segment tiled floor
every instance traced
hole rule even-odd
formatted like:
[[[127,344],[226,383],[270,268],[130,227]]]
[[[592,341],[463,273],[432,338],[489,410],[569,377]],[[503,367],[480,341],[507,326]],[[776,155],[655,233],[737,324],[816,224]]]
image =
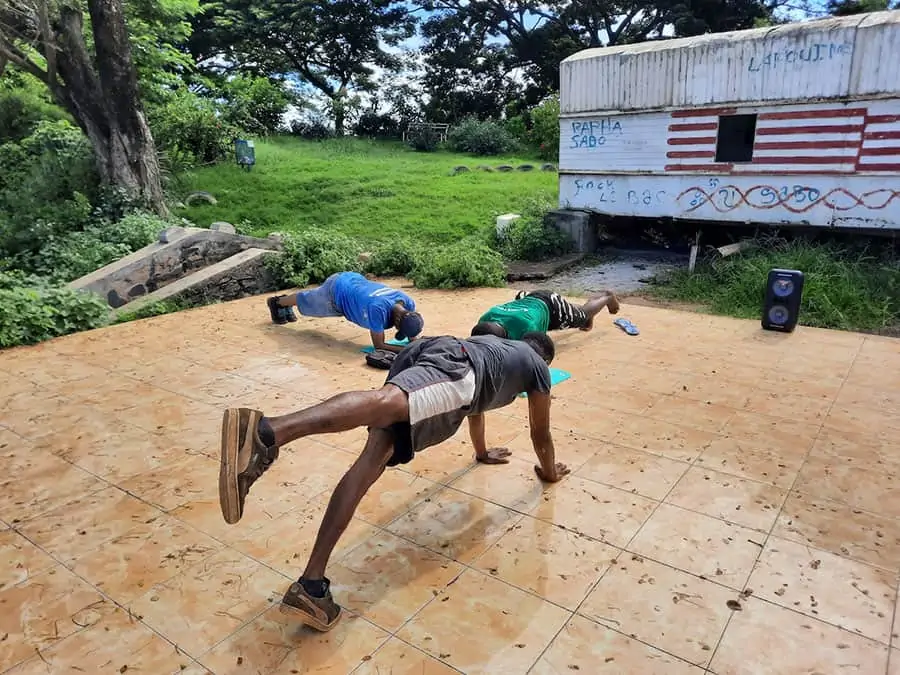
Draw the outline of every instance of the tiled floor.
[[[0,354],[0,450],[3,468],[0,508],[0,673],[296,674],[303,673],[737,673],[900,673],[895,617],[900,559],[900,341],[803,328],[792,335],[764,334],[755,323],[625,305],[622,313],[641,326],[640,337],[627,337],[603,314],[594,333],[557,333],[558,365],[574,374],[555,391],[553,419],[558,456],[574,470],[562,483],[544,488],[535,477],[524,401],[488,416],[488,438],[515,453],[509,466],[475,466],[464,429],[455,439],[384,475],[366,498],[336,551],[329,572],[337,600],[349,610],[347,619],[329,635],[303,629],[277,611],[277,599],[304,565],[331,490],[361,447],[362,431],[307,440],[290,445],[252,493],[243,522],[226,526],[217,508],[217,445],[222,408],[240,403],[280,414],[343,390],[378,386],[384,374],[364,367],[360,352],[365,333],[338,319],[272,327],[261,299],[246,300],[117,327]],[[510,296],[507,290],[417,294],[430,333],[466,334],[481,310]]]

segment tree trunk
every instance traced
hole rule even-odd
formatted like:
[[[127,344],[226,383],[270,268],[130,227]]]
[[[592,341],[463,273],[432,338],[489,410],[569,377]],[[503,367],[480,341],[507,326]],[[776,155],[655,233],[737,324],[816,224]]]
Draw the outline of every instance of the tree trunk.
[[[149,127],[144,117],[122,7],[121,0],[88,0],[96,55],[92,57],[83,39],[83,14],[72,7],[62,7],[56,28],[62,59],[58,60],[59,79],[51,76],[49,84],[56,98],[70,113],[91,141],[95,154],[99,172],[105,183],[123,188],[130,196],[161,215],[168,215],[161,183],[161,173],[155,147]],[[48,45],[48,51],[55,52],[56,45]]]

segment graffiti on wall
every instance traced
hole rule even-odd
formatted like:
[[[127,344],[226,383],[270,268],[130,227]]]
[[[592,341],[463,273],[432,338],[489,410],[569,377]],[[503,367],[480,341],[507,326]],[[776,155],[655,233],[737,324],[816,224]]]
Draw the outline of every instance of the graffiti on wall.
[[[595,148],[605,145],[609,137],[619,136],[623,135],[623,128],[620,120],[613,118],[608,117],[597,119],[571,121],[570,149],[588,149]]]
[[[706,185],[696,185],[683,190],[674,200],[689,213],[708,205],[720,213],[726,213],[743,206],[755,209],[768,210],[780,207],[794,213],[804,213],[821,204],[834,211],[848,211],[860,207],[870,210],[883,210],[895,199],[900,199],[900,190],[885,188],[870,190],[858,194],[843,187],[835,187],[825,191],[812,186],[801,184],[780,185],[760,184],[744,188],[731,184],[721,185],[719,179],[711,178]]]
[[[751,72],[760,72],[766,70],[774,70],[787,65],[821,62],[828,61],[852,55],[853,51],[853,43],[818,43],[798,49],[786,49],[773,51],[766,53],[761,57],[751,56],[747,69]]]

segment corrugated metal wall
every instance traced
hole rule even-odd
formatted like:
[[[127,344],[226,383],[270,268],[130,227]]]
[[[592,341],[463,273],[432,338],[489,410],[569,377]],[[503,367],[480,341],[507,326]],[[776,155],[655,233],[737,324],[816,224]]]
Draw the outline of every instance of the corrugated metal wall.
[[[762,29],[583,51],[561,62],[561,115],[692,107],[741,102],[764,102],[866,97],[900,94],[900,10],[816,21]]]

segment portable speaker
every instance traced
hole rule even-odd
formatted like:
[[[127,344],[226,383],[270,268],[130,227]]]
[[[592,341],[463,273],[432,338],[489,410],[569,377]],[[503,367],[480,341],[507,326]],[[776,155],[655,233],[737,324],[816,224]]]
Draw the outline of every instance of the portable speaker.
[[[802,272],[795,270],[773,269],[768,273],[763,310],[762,323],[763,329],[787,332],[792,332],[798,323],[804,282],[804,276]]]

